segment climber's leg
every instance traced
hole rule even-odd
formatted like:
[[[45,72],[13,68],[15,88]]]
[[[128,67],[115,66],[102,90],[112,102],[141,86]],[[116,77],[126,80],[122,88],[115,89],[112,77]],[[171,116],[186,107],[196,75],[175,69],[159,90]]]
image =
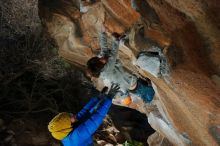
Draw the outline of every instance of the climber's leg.
[[[148,103],[152,101],[154,96],[155,92],[152,86],[147,82],[142,80],[138,80],[137,88],[135,90],[131,91],[132,93],[142,98],[144,102]]]

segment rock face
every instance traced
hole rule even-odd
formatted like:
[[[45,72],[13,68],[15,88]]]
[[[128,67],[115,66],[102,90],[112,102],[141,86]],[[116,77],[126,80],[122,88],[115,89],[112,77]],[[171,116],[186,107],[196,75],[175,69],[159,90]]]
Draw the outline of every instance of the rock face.
[[[124,68],[141,78],[149,78],[152,82],[156,95],[154,101],[149,105],[139,101],[130,106],[148,115],[148,122],[157,132],[148,139],[149,145],[176,145],[215,146],[220,145],[220,60],[220,15],[219,11],[220,7],[220,1],[214,0],[205,1],[201,0],[193,0],[189,1],[185,0],[137,0],[138,10],[132,9],[130,0],[104,0],[88,3],[84,12],[80,13],[79,9],[80,5],[78,0],[59,0],[52,2],[48,0],[39,0],[39,13],[42,21],[45,25],[51,35],[56,41],[59,47],[59,52],[61,56],[84,71],[87,60],[98,53],[99,49],[98,33],[102,22],[109,32],[127,33],[129,37],[129,46],[120,46],[119,59],[122,61]],[[166,62],[161,76],[157,77],[153,75],[146,69],[137,67],[134,63],[138,54],[142,51],[146,51],[153,43],[162,49]]]

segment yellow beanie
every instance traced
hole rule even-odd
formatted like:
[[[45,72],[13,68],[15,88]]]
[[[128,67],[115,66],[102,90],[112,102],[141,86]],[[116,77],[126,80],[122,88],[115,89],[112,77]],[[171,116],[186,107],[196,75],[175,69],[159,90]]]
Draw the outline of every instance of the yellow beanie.
[[[52,135],[55,139],[60,140],[64,139],[73,129],[71,125],[71,117],[69,113],[63,112],[64,113],[60,113],[53,118],[50,122],[48,126],[48,130],[50,131]]]

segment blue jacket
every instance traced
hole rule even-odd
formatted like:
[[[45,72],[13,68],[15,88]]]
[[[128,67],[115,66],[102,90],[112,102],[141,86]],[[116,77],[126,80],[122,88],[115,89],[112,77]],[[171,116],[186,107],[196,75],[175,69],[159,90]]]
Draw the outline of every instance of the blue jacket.
[[[66,137],[62,140],[63,145],[66,146],[87,146],[92,144],[93,142],[92,137],[96,130],[98,129],[106,115],[112,103],[112,99],[106,98],[102,101],[97,98],[92,98],[88,104],[79,112],[78,112],[76,116],[79,121],[81,121],[83,122]]]

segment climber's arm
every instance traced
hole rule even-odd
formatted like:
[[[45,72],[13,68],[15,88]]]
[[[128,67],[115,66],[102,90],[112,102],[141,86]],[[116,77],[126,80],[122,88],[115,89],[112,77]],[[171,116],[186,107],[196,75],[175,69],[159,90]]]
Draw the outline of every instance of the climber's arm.
[[[99,99],[97,98],[93,98],[89,101],[90,102],[86,104],[81,111],[79,111],[76,115],[76,119],[79,120],[83,119],[84,117],[88,115],[90,110],[99,102]]]
[[[92,136],[99,127],[103,121],[112,103],[112,99],[108,98],[105,98],[103,102],[98,108],[90,117],[90,118],[83,123],[82,123],[68,136],[75,135],[73,136],[77,135],[78,137],[78,139],[87,139]]]
[[[118,40],[114,38],[113,40],[111,53],[107,63],[105,66],[106,70],[110,70],[113,69],[116,63],[117,57],[118,56],[119,42]]]
[[[110,54],[108,53],[110,52],[108,48],[107,39],[107,34],[104,32],[103,31],[100,35],[100,38],[99,38],[101,50],[99,56],[101,57],[103,57]]]

